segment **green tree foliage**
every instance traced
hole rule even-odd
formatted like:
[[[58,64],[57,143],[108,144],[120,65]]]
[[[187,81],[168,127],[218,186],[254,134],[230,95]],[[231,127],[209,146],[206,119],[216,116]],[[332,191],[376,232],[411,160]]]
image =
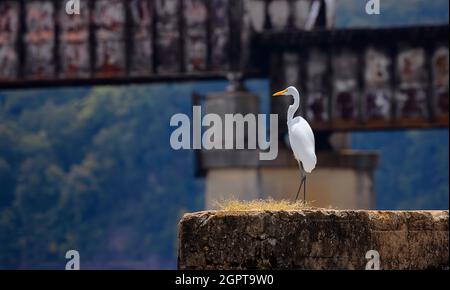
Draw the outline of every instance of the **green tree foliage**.
[[[0,190],[0,268],[31,267],[63,267],[65,263],[64,254],[69,249],[79,249],[83,261],[88,264],[103,266],[112,261],[149,261],[154,258],[171,262],[171,268],[175,260],[176,224],[183,211],[199,209],[203,203],[201,184],[193,178],[193,156],[188,152],[174,152],[169,145],[169,120],[172,114],[179,112],[189,112],[190,101],[186,86],[180,88],[169,86],[132,86],[128,87],[100,87],[93,89],[31,91],[3,93],[0,97]]]

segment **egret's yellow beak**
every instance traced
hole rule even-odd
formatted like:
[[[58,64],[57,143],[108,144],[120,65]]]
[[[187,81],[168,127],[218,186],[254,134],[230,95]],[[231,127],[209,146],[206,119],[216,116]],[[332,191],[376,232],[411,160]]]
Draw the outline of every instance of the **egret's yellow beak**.
[[[285,94],[288,90],[289,89],[285,89],[285,90],[280,91],[273,94],[272,96],[280,96]]]

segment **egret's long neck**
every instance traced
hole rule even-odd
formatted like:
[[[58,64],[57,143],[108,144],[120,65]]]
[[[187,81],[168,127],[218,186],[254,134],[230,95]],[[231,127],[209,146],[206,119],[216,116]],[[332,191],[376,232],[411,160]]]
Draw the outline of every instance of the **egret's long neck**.
[[[300,99],[299,94],[297,90],[293,90],[293,94],[292,94],[294,99],[294,103],[288,107],[287,120],[287,122],[290,122],[294,117],[294,115],[298,108],[300,103]]]

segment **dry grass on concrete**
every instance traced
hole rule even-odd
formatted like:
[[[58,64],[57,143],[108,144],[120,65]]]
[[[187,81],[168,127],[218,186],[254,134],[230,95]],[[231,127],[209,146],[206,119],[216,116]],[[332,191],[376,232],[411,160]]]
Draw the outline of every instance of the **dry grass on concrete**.
[[[247,201],[233,200],[225,200],[217,203],[217,209],[225,211],[288,211],[309,209],[313,208],[309,202],[303,203],[303,201],[299,201],[295,202],[284,200],[262,199],[258,199],[256,200]]]

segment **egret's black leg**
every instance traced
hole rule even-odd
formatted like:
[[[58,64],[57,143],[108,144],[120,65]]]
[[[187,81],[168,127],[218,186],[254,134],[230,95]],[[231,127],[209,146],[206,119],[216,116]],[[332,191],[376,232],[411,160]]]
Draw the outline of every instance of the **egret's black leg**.
[[[304,205],[306,205],[306,174],[304,177]]]
[[[296,195],[295,202],[297,201],[299,193],[300,193],[303,183],[304,185],[305,179],[307,177],[302,177],[299,188]]]
[[[296,195],[295,202],[297,201],[299,193],[300,193],[303,183],[304,185],[306,181],[306,176],[303,176],[301,180],[299,188]]]
[[[305,177],[302,169],[300,165],[300,171],[301,175],[300,182],[301,180],[299,187],[295,198],[295,202],[297,201],[299,193],[300,193]]]

